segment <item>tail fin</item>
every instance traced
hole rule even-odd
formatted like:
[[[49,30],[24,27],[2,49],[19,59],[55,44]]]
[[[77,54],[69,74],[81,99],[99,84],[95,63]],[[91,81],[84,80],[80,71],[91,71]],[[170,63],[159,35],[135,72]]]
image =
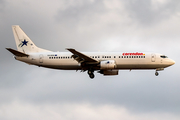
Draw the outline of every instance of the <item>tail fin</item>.
[[[25,53],[30,53],[45,52],[50,52],[50,51],[39,48],[34,44],[31,40],[23,31],[18,25],[14,25],[13,27],[12,25],[12,28],[16,44],[18,52],[19,51]]]

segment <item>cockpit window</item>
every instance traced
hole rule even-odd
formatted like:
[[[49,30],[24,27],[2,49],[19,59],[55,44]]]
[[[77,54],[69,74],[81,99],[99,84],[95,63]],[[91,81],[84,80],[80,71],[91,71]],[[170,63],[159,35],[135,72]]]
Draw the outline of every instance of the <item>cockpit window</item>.
[[[162,58],[169,58],[167,56],[163,55],[159,56]]]

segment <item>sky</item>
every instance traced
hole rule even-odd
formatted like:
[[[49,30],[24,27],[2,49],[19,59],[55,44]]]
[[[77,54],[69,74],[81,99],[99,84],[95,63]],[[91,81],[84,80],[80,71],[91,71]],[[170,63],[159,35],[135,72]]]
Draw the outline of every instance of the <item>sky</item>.
[[[0,120],[37,120],[41,119],[46,120],[52,119],[57,120],[61,119],[66,120],[120,120],[158,120],[160,119],[167,120],[171,119],[176,120],[180,120],[180,76],[179,72],[180,36],[180,1],[176,0],[96,0],[28,0],[0,0],[0,86]],[[91,80],[87,74],[74,71],[68,71],[48,69],[26,64],[15,60],[12,54],[8,52],[5,48],[11,48],[16,49],[15,42],[12,31],[11,25],[19,25],[37,46],[43,48],[53,51],[60,51],[65,52],[67,48],[73,48],[79,51],[90,52],[102,51],[118,52],[148,52],[165,54],[176,62],[176,64],[160,72],[158,77],[154,76],[155,70],[131,70],[120,70],[118,76],[104,76],[95,72],[95,79]]]

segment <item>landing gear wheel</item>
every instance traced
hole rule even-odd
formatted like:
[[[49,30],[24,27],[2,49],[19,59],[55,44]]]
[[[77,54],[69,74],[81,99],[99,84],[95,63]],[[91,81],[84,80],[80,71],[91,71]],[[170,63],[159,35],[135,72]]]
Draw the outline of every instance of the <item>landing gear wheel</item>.
[[[92,80],[95,76],[94,74],[89,74],[89,76]]]
[[[89,75],[93,73],[92,71],[88,70],[88,73]]]
[[[92,79],[95,77],[94,72],[95,71],[91,68],[90,68],[87,73],[88,73],[89,77]]]
[[[157,76],[160,74],[156,71],[155,74]]]

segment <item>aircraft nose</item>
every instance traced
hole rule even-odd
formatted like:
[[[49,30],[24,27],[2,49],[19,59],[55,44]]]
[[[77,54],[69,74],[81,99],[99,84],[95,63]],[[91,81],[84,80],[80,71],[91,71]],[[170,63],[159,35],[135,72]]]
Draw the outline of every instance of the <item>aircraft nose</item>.
[[[171,65],[174,65],[175,63],[175,61],[173,60],[171,60]]]

